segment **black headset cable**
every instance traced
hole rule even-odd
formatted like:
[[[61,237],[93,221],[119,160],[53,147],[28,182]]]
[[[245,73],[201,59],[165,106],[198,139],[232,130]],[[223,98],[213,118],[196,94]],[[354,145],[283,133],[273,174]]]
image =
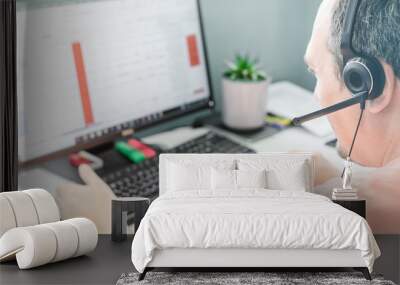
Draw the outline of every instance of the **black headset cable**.
[[[347,157],[351,162],[351,156],[355,143],[361,123],[363,116],[363,115],[365,108],[365,103],[363,104],[361,104],[361,111],[357,125],[353,138],[352,143]],[[344,166],[342,173],[341,178],[343,178],[345,170],[345,168]]]

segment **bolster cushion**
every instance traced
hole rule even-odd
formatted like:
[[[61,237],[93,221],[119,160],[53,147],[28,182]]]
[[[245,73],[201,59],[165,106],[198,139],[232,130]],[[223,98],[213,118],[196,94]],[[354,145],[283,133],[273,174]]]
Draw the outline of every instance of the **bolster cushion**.
[[[25,227],[40,224],[59,221],[60,219],[60,213],[54,198],[50,193],[42,189],[31,189],[31,190],[8,192],[0,193],[0,237],[9,230],[16,227]]]
[[[73,219],[51,223],[32,226],[14,228],[7,231],[0,239],[0,261],[4,261],[16,258],[18,265],[20,269],[27,269],[54,262],[86,254],[95,249],[98,238],[97,228],[93,222],[84,218]]]

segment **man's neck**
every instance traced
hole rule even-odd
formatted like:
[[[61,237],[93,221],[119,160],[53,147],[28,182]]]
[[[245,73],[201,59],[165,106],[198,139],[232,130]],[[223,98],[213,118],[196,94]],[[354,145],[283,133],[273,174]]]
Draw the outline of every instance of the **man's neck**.
[[[390,141],[386,151],[385,152],[382,162],[382,164],[383,166],[396,164],[396,165],[400,163],[400,138],[396,137],[398,136],[393,136]]]
[[[396,81],[395,90],[393,90],[392,99],[388,107],[383,111],[381,115],[382,119],[379,123],[381,127],[379,136],[377,137],[381,138],[381,143],[378,147],[385,152],[382,153],[382,158],[380,162],[380,166],[386,166],[392,162],[400,159],[400,130],[399,126],[400,116],[399,110],[400,106],[400,81]]]
[[[378,147],[385,152],[382,153],[380,164],[381,166],[385,166],[395,160],[400,159],[400,135],[399,122],[400,118],[398,114],[399,110],[390,110],[390,115],[384,119],[385,123],[382,123],[383,128],[381,128],[381,133],[379,136],[381,139],[381,143]],[[395,107],[400,107],[400,102],[395,102],[398,103]]]

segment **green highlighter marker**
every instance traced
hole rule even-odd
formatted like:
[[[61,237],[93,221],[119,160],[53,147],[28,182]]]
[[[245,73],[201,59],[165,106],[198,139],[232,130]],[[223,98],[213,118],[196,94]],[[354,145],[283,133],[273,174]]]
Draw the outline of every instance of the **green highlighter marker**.
[[[131,161],[135,163],[139,163],[145,160],[146,159],[144,155],[140,152],[134,149],[126,143],[121,141],[120,142],[116,142],[114,146],[116,151],[120,153]]]

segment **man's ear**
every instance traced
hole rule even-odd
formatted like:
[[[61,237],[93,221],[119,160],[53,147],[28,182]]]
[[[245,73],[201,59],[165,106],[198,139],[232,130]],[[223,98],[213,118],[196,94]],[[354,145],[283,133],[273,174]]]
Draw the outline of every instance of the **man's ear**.
[[[385,62],[381,61],[385,74],[386,79],[385,84],[385,86],[382,95],[377,98],[369,102],[367,109],[370,113],[376,114],[381,112],[387,108],[391,102],[393,98],[394,93],[396,89],[397,79],[392,67],[388,64]]]

